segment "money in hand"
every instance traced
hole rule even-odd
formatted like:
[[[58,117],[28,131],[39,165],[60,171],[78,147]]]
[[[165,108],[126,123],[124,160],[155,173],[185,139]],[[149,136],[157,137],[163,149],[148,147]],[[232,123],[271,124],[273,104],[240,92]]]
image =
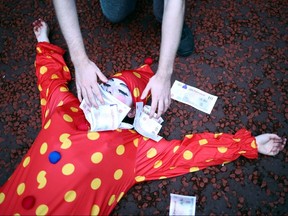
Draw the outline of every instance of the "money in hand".
[[[163,121],[163,119],[161,118],[157,119],[153,118],[150,118],[148,113],[150,112],[150,107],[146,105],[146,106],[143,107],[143,102],[137,102],[136,105],[136,113],[133,125],[135,130],[142,135],[148,138],[152,139],[157,142],[163,138],[157,134],[159,133],[159,132],[162,126],[161,124]]]

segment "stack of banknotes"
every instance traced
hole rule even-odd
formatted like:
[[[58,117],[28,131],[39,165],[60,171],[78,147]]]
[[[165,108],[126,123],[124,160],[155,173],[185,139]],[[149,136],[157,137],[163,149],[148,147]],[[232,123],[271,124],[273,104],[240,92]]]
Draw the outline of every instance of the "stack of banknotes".
[[[113,130],[117,129],[125,117],[129,112],[131,108],[119,100],[114,97],[109,93],[104,90],[103,89],[101,84],[99,88],[105,103],[102,105],[96,97],[95,97],[98,104],[99,105],[97,109],[93,106],[89,106],[86,102],[84,98],[80,105],[80,107],[83,111],[86,119],[90,124],[90,130],[93,131],[102,131]]]
[[[156,113],[151,119],[149,116],[151,106],[145,105],[143,108],[143,102],[139,102],[137,103],[136,104],[136,113],[133,126],[134,126],[134,129],[139,133],[144,136],[154,140],[158,142],[162,137],[158,135],[159,132],[162,127],[161,123],[162,124],[164,120],[160,117],[161,118],[156,119]]]

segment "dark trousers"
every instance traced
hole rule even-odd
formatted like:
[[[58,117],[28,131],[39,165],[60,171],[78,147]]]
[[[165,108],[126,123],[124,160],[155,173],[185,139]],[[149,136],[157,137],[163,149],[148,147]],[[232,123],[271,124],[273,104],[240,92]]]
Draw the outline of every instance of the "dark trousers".
[[[100,3],[102,11],[104,15],[110,22],[117,23],[122,21],[123,20],[130,14],[134,11],[137,1],[138,0],[100,0]],[[153,0],[153,11],[156,18],[160,23],[162,21],[164,4],[164,0]]]

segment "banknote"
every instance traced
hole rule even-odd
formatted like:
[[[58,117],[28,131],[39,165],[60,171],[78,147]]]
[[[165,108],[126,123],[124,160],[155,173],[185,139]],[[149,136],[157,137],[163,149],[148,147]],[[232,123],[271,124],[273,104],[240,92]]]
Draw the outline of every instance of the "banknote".
[[[189,216],[195,215],[196,205],[196,197],[194,196],[189,196],[174,194],[171,193],[170,196],[170,200],[169,215],[172,216],[178,216],[182,215]]]
[[[176,80],[173,85],[171,89],[171,98],[178,101],[189,105],[199,110],[208,114],[211,114],[211,112],[218,98],[217,96],[210,94],[199,89],[188,85],[184,83],[180,82]]]
[[[143,108],[142,112],[147,113],[145,114],[150,115],[151,106],[147,105],[146,104]],[[154,117],[153,119],[160,124],[162,124],[164,120],[163,119],[162,117],[157,118],[159,119],[156,118],[157,114],[155,112]]]
[[[84,113],[88,122],[90,123],[90,130],[93,131],[100,131],[113,130],[117,129],[119,125],[118,124],[119,121],[118,116],[118,111],[116,103],[111,105],[101,105],[97,110],[95,107],[91,107],[88,112],[86,106],[83,106],[83,109],[85,109]]]
[[[103,99],[105,103],[103,106],[95,96],[95,98],[99,106],[97,110],[94,106],[89,106],[86,102],[84,98],[82,102],[81,101],[80,108],[83,110],[85,117],[90,124],[90,130],[93,131],[99,131],[114,130],[118,128],[123,120],[130,110],[131,108],[111,95],[111,94],[103,90],[101,86],[99,86],[100,91]]]
[[[163,138],[157,134],[159,133],[159,132],[162,127],[161,122],[162,124],[163,120],[162,118],[157,119],[155,118],[150,118],[149,115],[150,110],[150,106],[147,106],[147,105],[143,107],[143,102],[137,102],[136,105],[136,113],[133,125],[135,130],[142,135],[148,138],[152,139],[157,142]]]

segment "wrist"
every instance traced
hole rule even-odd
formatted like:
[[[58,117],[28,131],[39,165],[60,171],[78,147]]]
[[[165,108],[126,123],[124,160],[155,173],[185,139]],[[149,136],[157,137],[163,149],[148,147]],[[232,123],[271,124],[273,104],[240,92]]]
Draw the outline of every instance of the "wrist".
[[[160,56],[158,67],[158,72],[162,75],[171,76],[173,72],[174,64],[174,60],[176,59],[169,56],[164,56],[163,54],[161,55]]]
[[[163,66],[159,65],[157,71],[157,75],[164,78],[171,78],[173,71],[173,67],[169,66]]]
[[[87,55],[85,54],[87,53],[81,54],[75,54],[74,52],[74,55],[71,55],[71,60],[74,66],[76,66],[86,63],[84,62],[88,62],[89,59]]]
[[[155,75],[162,80],[167,80],[165,81],[170,80],[171,80],[171,78],[173,70],[168,69],[168,70],[158,68],[158,69]]]

